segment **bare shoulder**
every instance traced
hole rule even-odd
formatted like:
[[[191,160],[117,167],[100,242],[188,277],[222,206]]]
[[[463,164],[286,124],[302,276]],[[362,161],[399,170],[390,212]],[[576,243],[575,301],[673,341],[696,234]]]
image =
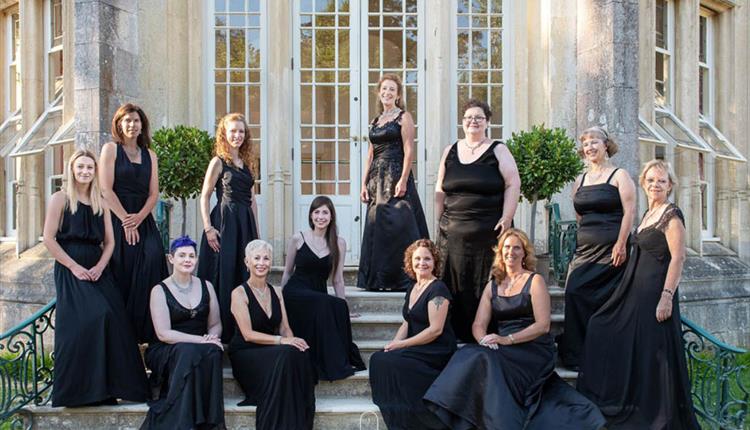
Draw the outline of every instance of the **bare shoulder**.
[[[403,111],[403,113],[401,117],[401,122],[402,124],[406,123],[409,124],[413,124],[414,122],[412,115],[407,111]]]
[[[244,303],[248,303],[248,298],[245,292],[243,287],[240,285],[241,286],[237,286],[233,291],[232,289],[231,298],[234,300],[239,300]]]
[[[117,147],[117,143],[111,141],[104,144],[101,149],[100,156],[101,157],[113,156],[116,152]]]
[[[347,246],[347,244],[344,238],[339,236],[338,239],[338,246],[340,250],[345,250]]]
[[[512,154],[511,154],[509,149],[508,148],[504,143],[500,143],[500,144],[495,145],[493,151],[496,156],[498,160],[502,160],[506,157],[511,157],[512,159]]]
[[[614,173],[613,180],[615,186],[619,187],[620,185],[627,184],[632,185],[633,181],[630,175],[627,170],[622,168],[618,168],[618,170]]]
[[[275,292],[280,301],[283,302],[283,288],[279,286],[271,286]]]
[[[156,153],[153,149],[149,148],[148,151],[149,154],[152,160],[157,160],[158,158]]]
[[[547,286],[543,276],[540,274],[532,272],[529,276],[533,277],[532,278],[531,283],[531,287],[532,291],[543,293],[547,293]]]

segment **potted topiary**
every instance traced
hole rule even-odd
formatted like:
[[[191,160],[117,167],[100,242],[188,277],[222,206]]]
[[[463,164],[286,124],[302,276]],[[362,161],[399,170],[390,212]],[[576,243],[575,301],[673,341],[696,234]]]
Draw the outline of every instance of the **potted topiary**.
[[[164,197],[180,200],[182,209],[181,236],[186,234],[186,208],[187,200],[198,196],[201,190],[204,173],[212,157],[213,145],[213,139],[206,131],[193,127],[179,125],[172,128],[162,128],[156,131],[153,136],[153,148],[157,155],[159,162],[159,174],[160,190]]]

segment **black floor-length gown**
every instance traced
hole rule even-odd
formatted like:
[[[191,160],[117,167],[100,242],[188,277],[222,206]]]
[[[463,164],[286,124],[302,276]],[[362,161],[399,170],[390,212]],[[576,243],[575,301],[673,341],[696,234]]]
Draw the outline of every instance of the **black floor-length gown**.
[[[283,292],[288,321],[295,336],[305,339],[310,347],[310,353],[318,371],[319,378],[330,381],[342,379],[352,375],[356,371],[366,369],[358,348],[352,341],[352,332],[348,306],[346,300],[328,294],[326,282],[331,273],[332,265],[330,254],[319,258],[302,238],[303,244],[296,254],[294,272],[283,288]]]
[[[256,418],[256,428],[260,430],[298,430],[312,428],[315,411],[315,399],[314,388],[316,381],[315,370],[308,353],[289,345],[263,345],[246,342],[237,328],[229,347],[229,355],[234,376],[246,396],[240,405],[257,405]],[[272,309],[270,318],[265,312],[246,283],[242,284],[249,301],[248,308],[253,330],[270,335],[278,335],[282,318],[280,301],[273,286],[268,286],[271,295]]]
[[[622,281],[611,297],[589,322],[577,388],[598,405],[608,420],[608,429],[690,430],[699,429],[693,409],[691,390],[683,348],[678,292],[674,291],[672,317],[660,324],[656,318],[656,307],[661,297],[671,257],[664,230],[674,216],[685,222],[680,209],[672,203],[656,223],[643,229],[633,237],[635,243]]]
[[[558,346],[561,360],[568,367],[579,367],[587,325],[590,318],[606,301],[620,282],[626,265],[612,266],[612,250],[618,238],[623,216],[623,209],[618,189],[609,182],[619,169],[615,169],[605,183],[590,185],[581,185],[574,196],[574,207],[580,217],[575,255],[569,266],[565,289],[565,308],[564,331]],[[580,184],[585,182],[585,173]]]
[[[55,359],[52,398],[52,406],[79,406],[110,401],[117,398],[138,402],[145,402],[147,395],[146,376],[138,348],[121,295],[115,286],[109,268],[103,271],[98,281],[94,282],[78,280],[68,268],[55,261],[54,270],[57,302],[56,306],[54,350]],[[90,206],[79,202],[75,215],[66,207],[56,239],[64,251],[76,262],[87,270],[97,264],[102,254],[101,244],[105,234],[103,215],[95,215]]]
[[[146,365],[151,369],[150,386],[159,392],[158,398],[150,404],[149,410],[141,429],[207,430],[212,429],[224,429],[224,405],[222,383],[222,351],[218,346],[211,344],[185,343],[166,344],[158,341],[150,344],[145,353]],[[153,288],[163,288],[169,313],[172,329],[187,334],[202,336],[208,332],[208,319],[210,311],[210,297],[205,281],[201,280],[202,298],[198,305],[191,309],[182,306],[163,282]]]
[[[373,402],[379,407],[388,429],[416,430],[421,429],[440,429],[447,428],[424,405],[422,397],[443,369],[456,349],[456,340],[451,326],[447,321],[440,336],[428,344],[410,347],[387,352],[381,351],[374,353],[370,361],[370,382],[372,389]],[[408,325],[407,337],[412,337],[429,327],[428,303],[436,297],[443,297],[450,301],[452,297],[443,281],[435,280],[425,290],[409,310],[409,299],[413,285],[407,292],[402,314]]]
[[[123,295],[130,320],[134,327],[136,337],[139,343],[149,342],[155,338],[149,309],[150,289],[169,275],[164,250],[159,231],[151,214],[147,215],[138,228],[139,242],[132,246],[127,243],[121,220],[112,212],[112,218],[115,246],[110,264],[116,284]],[[137,213],[142,209],[148,199],[152,169],[150,153],[147,149],[139,147],[141,152],[141,163],[133,163],[127,156],[121,144],[116,144],[117,150],[115,164],[113,190],[127,213]]]
[[[370,200],[367,206],[366,220],[362,240],[357,287],[371,290],[406,290],[412,282],[403,270],[403,257],[405,249],[417,239],[428,238],[429,234],[422,206],[415,185],[413,174],[409,174],[405,196],[399,198],[394,197],[395,187],[402,174],[404,154],[400,120],[403,114],[403,110],[397,117],[381,126],[377,125],[378,117],[372,122],[369,134],[370,141],[373,146],[373,159],[370,166],[366,185]]]
[[[495,350],[475,344],[467,345],[456,352],[424,397],[428,407],[451,429],[534,430],[599,430],[604,424],[604,419],[596,406],[563,381],[555,372],[555,349],[553,340],[548,333],[531,341],[500,347]],[[497,295],[497,285],[492,282],[492,316],[497,322],[500,335],[505,336],[522,330],[534,322],[530,291],[531,281],[536,274],[531,274],[519,294],[507,297]]]
[[[219,231],[220,251],[215,253],[210,247],[204,231],[202,238],[199,256],[198,277],[210,281],[216,292],[220,308],[222,327],[222,342],[227,343],[231,340],[235,324],[230,310],[231,302],[231,291],[249,278],[244,259],[244,249],[249,242],[259,238],[258,231],[251,207],[253,197],[252,192],[254,178],[248,167],[239,168],[222,160],[222,170],[215,186],[217,202],[210,215],[212,226]]]
[[[498,161],[494,153],[494,148],[502,142],[494,141],[480,157],[472,163],[464,164],[458,159],[457,144],[452,145],[446,158],[442,187],[445,194],[444,211],[439,220],[437,246],[441,251],[445,260],[442,278],[454,296],[451,322],[457,338],[464,342],[475,343],[471,330],[481,294],[489,279],[498,233],[494,228],[502,215],[504,201],[505,183],[499,169]]]

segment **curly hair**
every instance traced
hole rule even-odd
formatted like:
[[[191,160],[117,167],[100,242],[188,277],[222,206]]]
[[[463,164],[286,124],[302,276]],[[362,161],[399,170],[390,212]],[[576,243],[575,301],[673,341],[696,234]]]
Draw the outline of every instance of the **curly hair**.
[[[498,240],[497,246],[494,250],[495,254],[491,270],[491,274],[496,283],[499,283],[507,277],[507,273],[502,256],[502,248],[504,243],[507,238],[512,236],[517,238],[521,241],[524,251],[524,256],[522,266],[525,270],[536,271],[536,262],[535,250],[528,237],[522,230],[514,228],[509,228],[502,233]]]
[[[120,122],[125,115],[134,112],[138,114],[141,122],[141,131],[137,138],[137,145],[142,148],[149,149],[151,144],[150,125],[148,118],[142,108],[132,103],[127,103],[120,106],[114,114],[111,125],[111,133],[113,137],[113,141],[119,144],[124,143],[124,137]]]
[[[416,279],[416,274],[413,269],[412,264],[412,257],[415,251],[419,248],[427,248],[432,255],[434,263],[432,274],[437,277],[439,277],[442,271],[443,258],[441,253],[437,246],[429,239],[419,239],[414,242],[405,250],[404,257],[404,272],[412,279]]]
[[[462,107],[462,112],[466,113],[465,112],[470,109],[476,107],[481,108],[486,118],[486,121],[489,122],[491,118],[492,114],[491,108],[490,108],[489,104],[481,100],[475,98],[471,98],[464,103]]]
[[[222,159],[227,163],[231,163],[232,159],[230,152],[230,145],[226,137],[227,123],[237,121],[242,122],[245,130],[245,137],[243,143],[239,149],[239,157],[255,176],[257,175],[256,168],[256,156],[254,151],[254,147],[250,130],[244,116],[240,113],[230,113],[222,117],[218,124],[215,136],[215,140],[214,151],[215,155]]]
[[[585,138],[598,138],[602,140],[606,147],[607,154],[610,158],[617,153],[619,149],[619,147],[616,142],[612,139],[604,128],[597,126],[588,128],[582,132],[578,139],[581,145],[577,150],[579,157],[584,158],[585,156],[582,144],[583,144]]]
[[[403,85],[401,80],[399,76],[395,74],[391,73],[387,73],[382,75],[379,80],[376,87],[376,96],[380,90],[382,83],[386,80],[391,80],[396,84],[397,88],[397,92],[398,96],[395,102],[395,105],[402,110],[405,110],[405,104],[403,98]],[[380,111],[383,112],[382,102],[380,105]]]

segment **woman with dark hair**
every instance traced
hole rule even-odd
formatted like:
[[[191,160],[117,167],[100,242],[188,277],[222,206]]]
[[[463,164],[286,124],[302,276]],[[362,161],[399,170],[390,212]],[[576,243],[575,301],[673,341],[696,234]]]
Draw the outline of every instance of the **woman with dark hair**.
[[[435,213],[438,218],[438,234],[437,245],[446,260],[441,277],[453,294],[452,324],[457,337],[464,342],[474,342],[471,327],[483,289],[489,278],[493,259],[493,247],[499,234],[511,226],[520,195],[520,179],[515,161],[507,147],[498,140],[493,141],[487,135],[491,114],[490,107],[484,102],[472,98],[463,107],[463,129],[465,137],[445,149],[441,159],[435,189]]]
[[[54,356],[55,360],[52,396],[52,406],[80,406],[117,403],[118,398],[138,402],[145,401],[147,394],[146,376],[135,339],[120,292],[116,288],[107,265],[113,252],[114,242],[109,208],[101,198],[98,185],[96,156],[89,151],[78,150],[70,157],[65,173],[64,189],[53,194],[48,205],[43,234],[45,246],[55,259],[54,274],[57,301],[55,319]]]
[[[210,162],[206,172],[201,192],[200,207],[204,228],[199,256],[198,277],[212,282],[217,295],[220,309],[222,326],[222,342],[228,343],[232,337],[234,326],[230,311],[231,293],[236,286],[248,279],[248,273],[243,262],[243,250],[246,244],[259,237],[257,218],[257,206],[253,195],[255,159],[250,131],[243,115],[238,113],[231,113],[224,116],[218,123],[214,149],[215,155]],[[211,194],[215,191],[217,201],[216,206],[209,212]]]
[[[492,268],[492,279],[485,287],[472,328],[477,344],[466,345],[455,353],[443,371],[424,396],[427,405],[449,429],[599,430],[604,424],[604,420],[596,406],[562,380],[555,372],[555,349],[553,340],[549,334],[550,322],[550,297],[542,276],[534,272],[536,264],[533,246],[524,232],[510,227],[499,238]],[[487,329],[491,318],[497,322],[498,331],[488,333]]]
[[[150,344],[144,355],[146,365],[151,369],[150,386],[159,393],[152,403],[141,429],[173,429],[177,430],[204,429],[225,429],[222,381],[222,346],[220,336],[222,330],[217,299],[213,289],[207,282],[191,275],[197,262],[196,243],[186,235],[174,240],[171,245],[168,258],[174,269],[172,275],[152,288],[150,305],[157,341]]]
[[[142,343],[153,340],[153,329],[149,312],[149,288],[168,276],[165,254],[158,229],[151,213],[159,198],[158,160],[154,151],[150,149],[151,138],[148,119],[140,107],[128,103],[119,107],[113,118],[111,132],[114,140],[102,146],[100,158],[102,196],[111,209],[115,245],[110,265],[115,281],[123,296],[130,319],[134,327],[137,340]]]
[[[628,237],[632,228],[635,209],[635,186],[627,171],[615,167],[609,160],[617,151],[617,145],[601,127],[592,127],[585,130],[579,138],[581,144],[578,154],[587,162],[588,170],[576,179],[573,189],[573,202],[578,220],[577,241],[575,255],[569,266],[565,289],[565,309],[564,332],[558,342],[560,357],[563,365],[574,370],[578,369],[589,318],[605,303],[621,280],[625,265]]]
[[[422,398],[447,363],[456,348],[455,338],[450,324],[445,324],[448,318],[451,295],[444,283],[436,278],[441,268],[440,254],[433,242],[428,239],[419,239],[409,246],[405,252],[403,264],[406,272],[415,282],[406,294],[402,313],[404,320],[393,340],[386,345],[383,351],[376,352],[371,359],[370,381],[373,401],[379,407],[388,429],[436,429],[445,427],[424,405]]]
[[[368,205],[362,241],[357,287],[370,290],[406,290],[412,282],[404,271],[400,261],[404,251],[414,240],[429,237],[425,218],[412,173],[412,163],[415,152],[414,142],[415,128],[412,116],[404,110],[403,89],[400,78],[394,74],[386,74],[380,77],[377,87],[382,112],[370,124],[368,158],[364,167],[361,200]]]
[[[332,381],[349,377],[356,371],[366,369],[358,348],[353,342],[349,310],[345,297],[343,270],[347,242],[337,234],[336,215],[333,203],[327,196],[317,196],[311,204],[308,216],[310,230],[300,232],[292,236],[287,247],[286,261],[282,278],[283,292],[290,326],[295,333],[310,345],[311,353],[321,379]],[[328,295],[327,279],[332,279],[335,296]]]

